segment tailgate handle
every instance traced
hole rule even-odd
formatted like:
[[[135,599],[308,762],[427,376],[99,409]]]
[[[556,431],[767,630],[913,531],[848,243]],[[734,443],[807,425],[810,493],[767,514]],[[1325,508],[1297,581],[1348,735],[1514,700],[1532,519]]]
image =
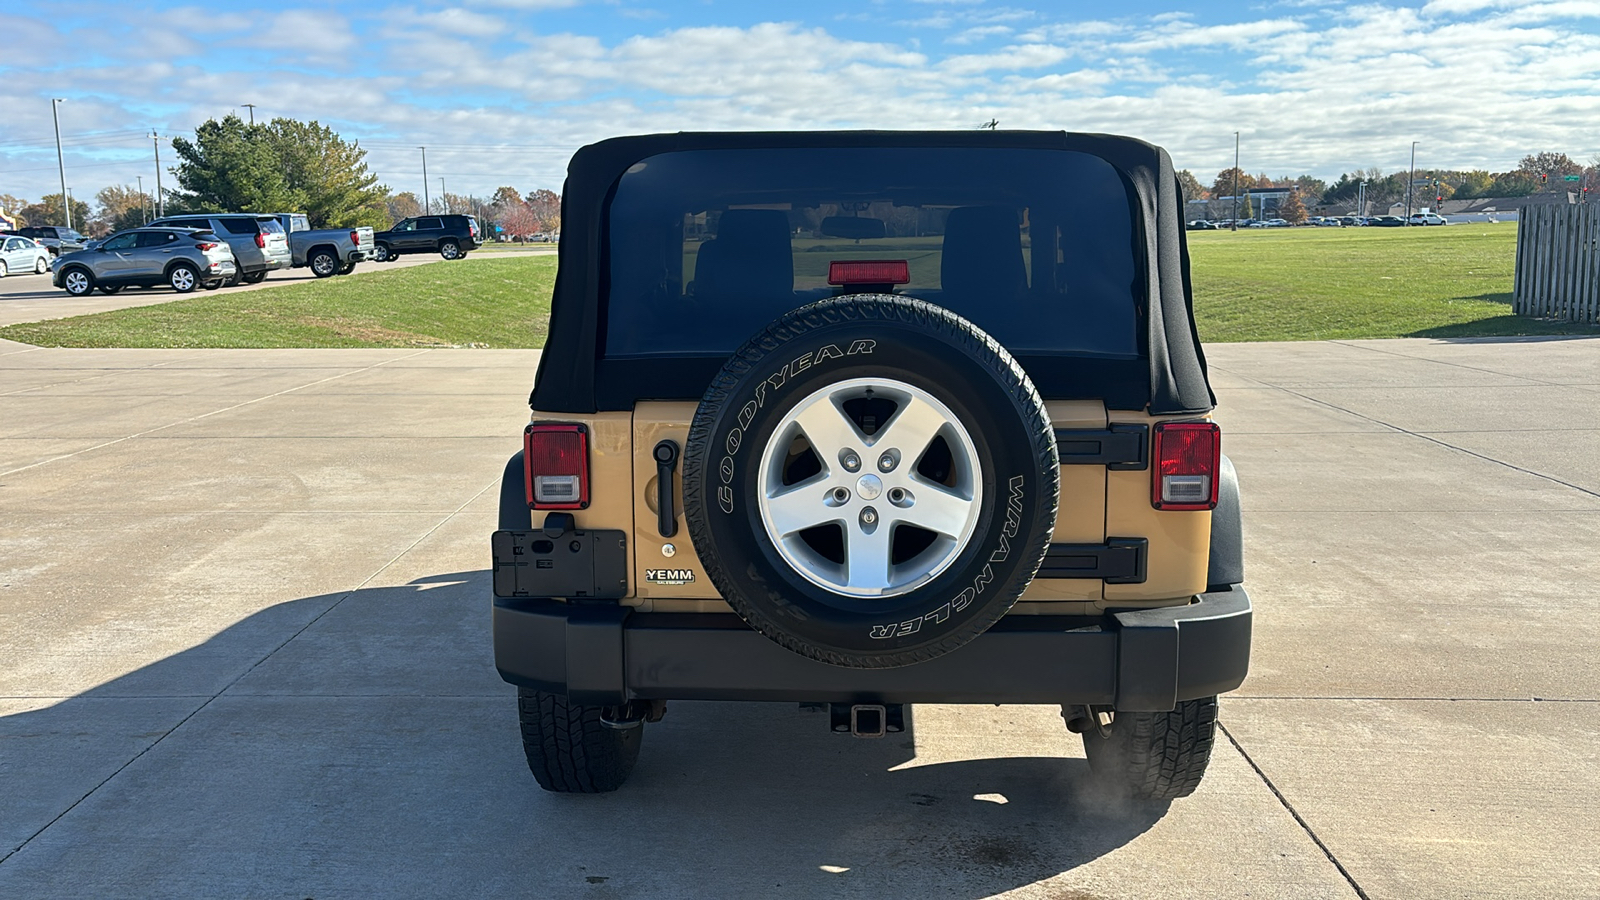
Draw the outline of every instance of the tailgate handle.
[[[671,440],[662,440],[653,448],[653,457],[657,465],[657,494],[658,528],[661,537],[672,537],[676,534],[677,528],[673,488],[673,478],[679,454],[678,444]]]

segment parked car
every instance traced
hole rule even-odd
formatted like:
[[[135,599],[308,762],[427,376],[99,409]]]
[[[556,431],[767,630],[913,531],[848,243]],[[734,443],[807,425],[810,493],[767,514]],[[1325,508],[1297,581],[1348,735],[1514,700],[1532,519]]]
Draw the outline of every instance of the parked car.
[[[23,274],[28,273],[43,274],[49,270],[50,262],[50,253],[44,246],[31,238],[15,235],[0,236],[0,278],[12,274]]]
[[[198,286],[210,290],[220,287],[236,274],[233,252],[228,244],[212,232],[197,229],[149,226],[120,232],[107,239],[96,248],[63,254],[52,265],[52,283],[75,296],[84,296],[97,289],[106,294],[114,294],[128,286],[154,286],[164,284],[181,293],[192,291]]]
[[[1240,686],[1249,664],[1251,606],[1244,588],[1238,486],[1223,447],[1194,320],[1181,227],[1182,199],[1165,150],[1106,134],[906,132],[660,134],[619,138],[578,150],[564,194],[576,239],[562,248],[549,332],[520,445],[504,469],[492,553],[494,665],[517,689],[521,739],[531,773],[547,791],[615,791],[636,764],[643,734],[678,700],[796,702],[824,710],[830,731],[879,738],[906,727],[905,703],[1057,703],[1104,793],[1077,796],[1169,801],[1194,791],[1212,754],[1218,694]],[[808,226],[840,241],[821,270],[795,232]],[[941,262],[911,267],[905,236],[938,240]],[[1048,216],[1051,241],[1036,238]]]
[[[1367,222],[1368,226],[1385,227],[1403,227],[1407,224],[1405,219],[1398,216],[1388,215],[1370,218]]]
[[[367,226],[312,230],[306,214],[281,213],[274,216],[288,234],[293,267],[310,267],[313,274],[319,278],[347,274],[354,270],[357,263],[369,257],[375,245],[373,228]]]
[[[1449,224],[1447,219],[1435,213],[1429,212],[1424,213],[1416,213],[1411,216],[1409,220],[1409,224],[1414,226],[1419,225],[1423,226],[1444,225]]]
[[[408,253],[438,253],[447,260],[459,259],[480,246],[482,239],[476,217],[469,215],[444,215],[413,217],[402,220],[389,230],[376,233],[374,257],[377,261],[389,261]]]
[[[17,235],[33,239],[46,248],[48,252],[54,255],[83,249],[87,238],[75,230],[61,226],[29,226],[15,230]]]
[[[282,225],[272,215],[236,214],[192,214],[166,217],[152,222],[150,226],[159,226],[205,230],[220,236],[232,250],[235,272],[229,283],[260,283],[270,271],[291,267],[292,263],[290,246]]]
[[[1195,220],[1187,223],[1186,230],[1217,230],[1219,226],[1215,223],[1205,220]]]

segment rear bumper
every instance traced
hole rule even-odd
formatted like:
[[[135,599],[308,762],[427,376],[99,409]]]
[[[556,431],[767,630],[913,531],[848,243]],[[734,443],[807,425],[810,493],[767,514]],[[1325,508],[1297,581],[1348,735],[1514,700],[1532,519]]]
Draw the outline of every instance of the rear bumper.
[[[836,667],[797,655],[755,632],[735,615],[638,613],[610,603],[575,605],[549,600],[494,600],[493,617],[494,660],[503,679],[514,684],[568,695],[576,703],[613,706],[632,699],[675,699],[908,703],[1034,703],[1111,706],[1124,711],[1166,711],[1179,702],[1237,689],[1248,671],[1252,607],[1242,586],[1200,594],[1187,606],[1113,613],[1099,620],[1042,616],[1010,616],[961,649],[916,666],[873,670]]]

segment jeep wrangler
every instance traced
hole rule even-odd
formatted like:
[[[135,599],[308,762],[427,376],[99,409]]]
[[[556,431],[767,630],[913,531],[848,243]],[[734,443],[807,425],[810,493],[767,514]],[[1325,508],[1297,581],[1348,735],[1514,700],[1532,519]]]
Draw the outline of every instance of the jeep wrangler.
[[[645,723],[660,720],[668,700],[792,701],[829,710],[832,729],[870,738],[905,727],[904,703],[1059,703],[1067,728],[1081,735],[1093,776],[1136,798],[1168,800],[1194,791],[1210,758],[1219,693],[1238,688],[1247,673],[1252,609],[1244,590],[1238,486],[1211,415],[1214,403],[1194,325],[1180,190],[1167,153],[1133,138],[1054,132],[818,132],[649,135],[613,139],[579,149],[570,163],[550,330],[534,385],[522,449],[506,465],[493,544],[493,656],[502,678],[517,686],[523,748],[538,784],[554,792],[614,791],[634,768]]]

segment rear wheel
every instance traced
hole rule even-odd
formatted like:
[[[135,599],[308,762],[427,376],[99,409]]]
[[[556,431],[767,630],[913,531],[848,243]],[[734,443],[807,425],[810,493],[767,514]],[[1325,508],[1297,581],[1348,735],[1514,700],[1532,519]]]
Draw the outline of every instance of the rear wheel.
[[[316,277],[325,278],[338,274],[340,263],[336,256],[329,250],[318,250],[312,254],[308,261],[308,265]]]
[[[35,274],[43,274],[47,272],[49,265],[47,261],[44,257],[38,257],[34,269]]]
[[[94,278],[86,269],[75,267],[66,272],[62,277],[62,284],[67,293],[74,296],[84,296],[92,292],[94,288]]]
[[[1213,745],[1218,702],[1216,696],[1179,702],[1171,712],[1124,712],[1116,714],[1107,729],[1091,728],[1083,734],[1086,756],[1096,777],[1123,794],[1137,799],[1166,801],[1188,796],[1197,788],[1207,767]]]
[[[9,272],[8,268],[4,260],[0,260],[0,278],[8,276]]]
[[[224,283],[230,287],[237,286],[242,283],[245,276],[245,272],[241,264],[235,256],[234,259],[234,274],[226,279]]]
[[[102,293],[108,295],[113,295],[117,293],[122,289],[122,285],[107,285],[101,284],[97,289]]]
[[[541,787],[548,791],[570,793],[597,793],[614,791],[625,782],[636,762],[644,728],[639,722],[620,730],[602,723],[602,707],[571,704],[565,696],[518,687],[518,707],[522,741],[530,769]]]
[[[167,280],[170,287],[176,292],[185,293],[193,291],[199,283],[199,274],[193,265],[186,263],[177,263],[168,271]]]
[[[447,260],[452,260],[460,258],[463,255],[457,242],[453,240],[445,240],[440,243],[439,247],[439,251],[442,257]]]
[[[242,275],[240,279],[243,283],[250,284],[257,284],[263,282],[268,273],[266,269],[256,272]]]
[[[379,243],[374,247],[373,259],[378,262],[389,262],[394,260],[395,256],[387,244]]]
[[[347,275],[354,271],[356,267],[356,262],[346,262],[339,267],[337,274],[340,275]]]

